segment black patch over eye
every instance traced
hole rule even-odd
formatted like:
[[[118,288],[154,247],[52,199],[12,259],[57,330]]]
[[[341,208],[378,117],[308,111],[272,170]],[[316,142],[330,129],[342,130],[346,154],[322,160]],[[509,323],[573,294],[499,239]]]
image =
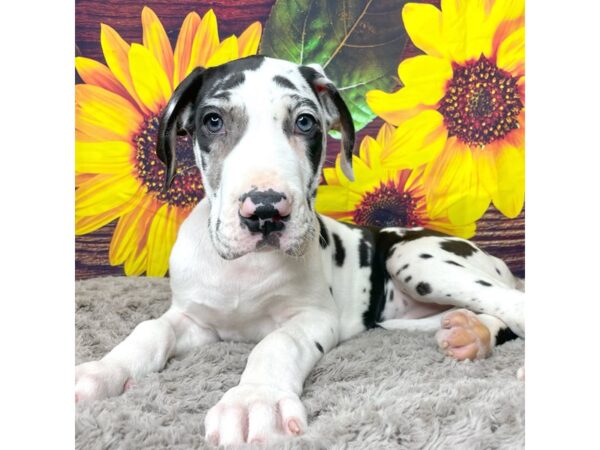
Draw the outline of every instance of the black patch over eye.
[[[203,117],[203,123],[207,130],[211,133],[219,133],[223,128],[224,123],[222,118],[216,113],[209,113]]]
[[[314,117],[309,114],[302,114],[297,117],[296,122],[296,130],[302,134],[306,134],[310,132],[314,127],[316,125],[316,121]]]

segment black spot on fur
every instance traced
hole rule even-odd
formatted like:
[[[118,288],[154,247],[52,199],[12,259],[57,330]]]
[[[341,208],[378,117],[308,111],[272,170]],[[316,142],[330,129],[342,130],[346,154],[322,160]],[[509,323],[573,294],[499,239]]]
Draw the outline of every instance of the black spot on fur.
[[[392,288],[389,292],[389,296],[388,298],[390,302],[392,302],[394,298],[394,291]]]
[[[450,294],[446,294],[446,297],[452,297],[452,295]]]
[[[448,239],[443,241],[440,245],[442,249],[446,251],[465,258],[470,256],[479,250],[471,244],[465,241],[461,240],[452,239]]]
[[[324,354],[324,350],[321,344],[320,343],[315,341],[315,344],[318,350],[323,354]]]
[[[323,148],[322,141],[323,143],[323,134],[321,130],[317,127],[315,127],[310,135],[304,135],[304,139],[306,140],[307,150],[307,155],[311,165],[312,170],[315,175],[319,172],[319,166],[321,161],[321,157]]]
[[[407,263],[398,270],[395,275],[397,276],[404,270],[409,267],[409,264]]]
[[[231,96],[231,93],[229,92],[221,92],[214,94],[210,97],[217,99],[221,99],[227,101],[229,101]]]
[[[502,275],[500,270],[497,268],[495,268],[495,269],[498,274],[498,275]]]
[[[329,290],[331,294],[332,295],[333,295],[333,291],[331,286],[329,286]]]
[[[450,260],[446,260],[445,262],[449,264],[464,268],[464,266],[454,261]]]
[[[225,91],[230,90],[240,86],[245,82],[245,75],[242,71],[238,73],[235,73],[231,75],[218,85],[218,90]]]
[[[422,296],[424,296],[431,293],[432,291],[431,287],[428,283],[424,282],[421,282],[417,284],[416,289],[417,293]]]
[[[285,88],[298,91],[297,90],[299,89],[294,85],[294,83],[287,78],[279,75],[276,75],[273,79],[274,82],[278,85]]]
[[[385,307],[386,302],[385,287],[390,279],[390,275],[387,270],[386,261],[392,247],[400,241],[400,237],[395,233],[380,233],[379,229],[375,227],[357,227],[352,224],[351,228],[358,228],[362,230],[363,238],[371,244],[371,259],[370,263],[371,267],[370,283],[369,302],[368,308],[363,312],[363,323],[368,328],[374,328],[381,319],[381,315]]]
[[[297,95],[290,95],[291,99],[295,102],[295,108],[297,109],[304,106],[312,110],[316,113],[319,109],[316,103],[310,99],[308,98]]]
[[[320,231],[319,242],[322,249],[327,248],[329,245],[330,241],[328,233],[324,223],[319,215],[317,215],[317,219],[319,223]]]
[[[477,280],[476,283],[480,284],[480,285],[488,287],[492,286],[492,284],[486,281],[482,280]]]
[[[404,279],[404,282],[407,283],[412,279],[412,275],[411,277],[410,275]]]
[[[337,266],[340,267],[343,265],[345,258],[345,249],[340,238],[336,233],[332,233],[335,249],[334,258]]]
[[[423,259],[427,259],[432,258],[432,255],[428,254],[424,254],[426,253],[422,254],[419,256]]]
[[[434,230],[424,229],[418,230],[408,229],[400,239],[401,242],[407,242],[411,241],[425,237],[449,237],[449,235]]]
[[[362,238],[361,237],[359,244],[359,263],[360,267],[366,267],[370,265],[370,245],[366,239]]]
[[[498,332],[496,336],[496,344],[497,346],[509,341],[514,340],[518,338],[519,337],[508,328],[503,328],[498,331]]]

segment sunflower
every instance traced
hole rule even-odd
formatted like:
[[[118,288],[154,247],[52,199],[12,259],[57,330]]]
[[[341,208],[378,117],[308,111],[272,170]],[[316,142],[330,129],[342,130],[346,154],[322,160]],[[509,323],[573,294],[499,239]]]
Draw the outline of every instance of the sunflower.
[[[514,218],[520,213],[524,202],[524,0],[441,0],[441,11],[432,5],[411,3],[404,6],[402,13],[405,27],[413,43],[426,54],[401,61],[397,71],[404,87],[391,94],[376,90],[367,93],[366,100],[371,109],[386,121],[413,131],[418,136],[387,159],[387,164],[400,168],[424,167],[423,185],[430,214],[435,215],[446,210],[452,223],[464,224],[479,220],[491,203],[507,217]]]
[[[109,249],[109,261],[111,265],[123,264],[126,275],[140,275],[163,276],[167,272],[169,255],[181,223],[203,196],[200,173],[194,162],[192,143],[189,137],[178,137],[178,167],[171,188],[163,193],[165,167],[155,154],[156,138],[160,114],[177,85],[197,66],[211,67],[256,53],[262,30],[259,21],[251,25],[238,37],[232,36],[220,42],[215,13],[210,9],[202,18],[195,12],[188,14],[183,23],[174,50],[159,19],[149,7],[142,10],[143,44],[127,44],[112,27],[102,24],[100,39],[107,66],[92,59],[76,57],[76,68],[84,83],[76,86],[76,235],[91,233],[118,218]]]
[[[336,160],[335,167],[323,169],[323,174],[327,185],[320,185],[316,201],[316,208],[320,213],[345,222],[354,223],[358,225],[382,227],[389,226],[423,227],[466,238],[472,237],[475,233],[475,223],[456,225],[450,222],[445,211],[433,216],[429,215],[423,188],[423,171],[419,169],[405,169],[401,170],[385,168],[385,162],[394,142],[398,140],[398,130],[388,124],[384,124],[378,133],[376,139],[367,136],[362,140],[358,156],[353,156],[353,166],[355,174],[355,181],[351,182],[343,175],[340,165],[340,156]]]

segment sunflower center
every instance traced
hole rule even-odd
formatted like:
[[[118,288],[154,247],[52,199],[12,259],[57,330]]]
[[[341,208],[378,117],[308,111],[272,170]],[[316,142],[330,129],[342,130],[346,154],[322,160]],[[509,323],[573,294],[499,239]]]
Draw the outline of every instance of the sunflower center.
[[[388,182],[388,184],[382,184],[375,191],[366,193],[363,197],[359,205],[355,208],[354,215],[354,221],[357,225],[381,227],[394,226],[410,227],[419,226],[421,222],[417,213],[417,199],[413,198],[410,193],[404,191],[392,182]]]
[[[453,78],[448,82],[445,96],[441,100],[438,110],[444,117],[444,121],[450,136],[456,136],[468,145],[481,147],[503,137],[511,131],[519,127],[517,117],[523,108],[517,83],[518,80],[499,68],[482,55],[478,61],[467,62],[463,65],[455,65]]]
[[[165,180],[166,167],[158,157],[156,153],[157,136],[159,125],[159,121],[156,115],[145,120],[140,133],[133,138],[137,148],[135,159],[137,177],[146,185],[149,191],[153,192],[157,199],[177,207],[191,207],[197,204],[203,196],[200,172],[195,162],[192,139],[188,136],[178,136],[176,144],[177,150],[177,165],[172,184],[166,192],[163,191]]]

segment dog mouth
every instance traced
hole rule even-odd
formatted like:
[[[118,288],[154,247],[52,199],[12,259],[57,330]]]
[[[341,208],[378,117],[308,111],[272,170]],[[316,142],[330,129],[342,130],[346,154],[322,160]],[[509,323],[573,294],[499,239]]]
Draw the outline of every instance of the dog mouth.
[[[274,232],[264,235],[256,244],[256,251],[266,251],[271,250],[280,249],[281,245],[280,241],[281,237],[281,233]]]
[[[280,251],[289,256],[300,257],[305,253],[309,242],[314,236],[315,232],[308,219],[299,224],[286,223],[286,227],[280,231],[272,231],[268,233],[258,233],[249,231],[246,227],[240,224],[236,226],[223,226],[219,219],[210,233],[211,239],[216,251],[223,259],[230,260],[236,259],[253,252],[260,253]]]

